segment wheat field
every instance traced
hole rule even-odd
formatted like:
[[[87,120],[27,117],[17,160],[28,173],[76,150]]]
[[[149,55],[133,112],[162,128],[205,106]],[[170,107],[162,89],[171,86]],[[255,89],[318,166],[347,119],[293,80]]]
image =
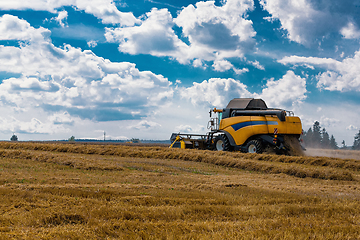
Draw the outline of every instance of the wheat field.
[[[306,156],[296,157],[267,154],[248,154],[233,152],[218,152],[199,150],[170,149],[159,146],[138,146],[55,143],[7,142],[0,142],[0,239],[360,239],[360,160],[344,158],[312,157]]]

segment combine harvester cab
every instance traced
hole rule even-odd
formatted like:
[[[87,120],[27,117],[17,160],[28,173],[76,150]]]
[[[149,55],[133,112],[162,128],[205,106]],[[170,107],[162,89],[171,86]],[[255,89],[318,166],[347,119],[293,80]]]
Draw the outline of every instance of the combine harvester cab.
[[[221,151],[238,151],[254,153],[261,153],[267,148],[274,149],[276,152],[294,155],[300,154],[304,149],[301,145],[299,140],[302,133],[302,127],[300,118],[295,116],[293,112],[280,109],[268,108],[266,104],[262,99],[244,98],[237,98],[230,101],[226,108],[222,109],[215,109],[210,110],[210,120],[208,124],[209,131],[206,135],[196,134],[189,134],[173,133],[170,139],[172,143],[170,147],[210,149]]]

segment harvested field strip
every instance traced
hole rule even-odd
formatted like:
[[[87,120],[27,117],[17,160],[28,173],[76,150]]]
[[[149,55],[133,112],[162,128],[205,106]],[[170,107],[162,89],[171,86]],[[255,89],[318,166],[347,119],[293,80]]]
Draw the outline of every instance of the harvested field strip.
[[[35,153],[28,150],[0,150],[0,157],[7,158],[15,158],[32,160],[41,162],[54,163],[67,166],[78,169],[91,170],[117,171],[122,171],[123,168],[112,162],[101,162],[100,165],[98,161],[85,158],[87,159],[66,155],[67,156],[47,152]]]
[[[204,162],[223,166],[236,168],[249,171],[253,171],[271,174],[283,173],[292,176],[303,178],[307,177],[330,180],[342,180],[351,181],[355,180],[354,176],[348,171],[334,167],[335,163],[329,166],[318,164],[310,164],[315,161],[300,160],[304,157],[293,157],[270,155],[263,155],[221,152],[193,150],[170,149],[162,147],[135,147],[119,146],[97,145],[58,144],[20,143],[26,150],[18,150],[20,145],[11,143],[2,143],[0,147],[4,149],[0,151],[0,156],[11,158],[20,158],[41,161],[56,162],[56,163],[80,168],[89,169],[100,168],[104,170],[122,170],[121,166],[116,165],[110,163],[106,166],[98,166],[97,161],[89,161],[73,162],[78,161],[68,157],[64,159],[59,155],[55,156],[54,152],[69,153],[112,155],[122,157],[152,158],[161,159],[178,159],[188,161]],[[42,154],[35,154],[30,150],[34,150]],[[51,154],[47,154],[46,151],[51,151]],[[345,160],[339,159],[340,163]]]
[[[360,161],[352,159],[347,159],[323,157],[293,156],[289,156],[269,154],[251,154],[236,152],[222,152],[195,150],[188,150],[184,151],[179,149],[169,149],[166,147],[149,147],[117,145],[106,145],[84,144],[51,143],[22,143],[0,142],[0,149],[23,149],[48,151],[90,154],[111,155],[126,157],[155,158],[161,158],[159,159],[169,158],[173,159],[178,158],[188,160],[183,158],[202,158],[202,156],[226,156],[232,158],[248,159],[272,162],[291,163],[295,163],[304,165],[319,166],[325,166],[334,168],[347,169],[353,171],[360,171]]]
[[[346,169],[354,171],[360,171],[360,161],[351,159],[344,159],[324,157],[292,156],[285,156],[265,154],[246,154],[248,158],[256,160],[276,162],[289,163],[294,163],[315,166],[326,166],[336,168]],[[235,153],[236,155],[233,157],[244,157],[244,153]]]
[[[334,221],[339,214],[345,213],[351,217],[360,214],[360,206],[358,202],[349,202],[340,199],[334,200],[302,196],[294,194],[275,192],[247,187],[240,187],[229,190],[222,188],[215,188],[207,190],[199,190],[190,186],[185,189],[177,188],[173,190],[163,185],[146,189],[146,194],[141,193],[141,185],[135,184],[130,188],[119,186],[116,190],[103,186],[101,190],[95,185],[91,188],[83,188],[79,186],[65,185],[61,187],[53,186],[21,186],[13,184],[0,188],[0,196],[3,206],[8,205],[13,206],[1,216],[0,220],[9,220],[9,224],[19,222],[32,226],[51,225],[60,225],[59,222],[68,224],[68,221],[79,221],[78,223],[90,223],[93,216],[107,221],[116,220],[122,221],[127,220],[146,222],[177,221],[246,221],[254,218],[269,219],[296,216],[321,218],[325,216]],[[26,216],[30,210],[35,218],[21,218],[13,215],[22,211]],[[50,208],[55,209],[57,213],[46,211]],[[68,210],[69,206],[73,206],[72,212]],[[340,221],[348,219],[337,219]],[[33,209],[38,209],[34,213]]]

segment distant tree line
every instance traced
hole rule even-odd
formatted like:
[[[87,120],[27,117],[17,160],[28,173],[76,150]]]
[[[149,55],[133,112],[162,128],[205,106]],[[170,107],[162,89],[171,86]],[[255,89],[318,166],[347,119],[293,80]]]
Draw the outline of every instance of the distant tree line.
[[[304,131],[303,138],[304,143],[308,147],[317,148],[334,149],[343,148],[347,148],[344,139],[341,144],[343,146],[339,147],[333,135],[330,136],[326,129],[320,126],[320,122],[316,121],[315,121],[312,127],[309,128],[308,131]],[[355,135],[353,144],[352,149],[356,150],[360,150],[360,129],[359,132]]]
[[[333,135],[329,136],[329,134],[326,130],[325,128],[321,128],[319,121],[315,121],[311,129],[311,126],[306,133],[306,131],[304,131],[303,140],[306,146],[314,148],[338,149],[338,146],[334,136]]]

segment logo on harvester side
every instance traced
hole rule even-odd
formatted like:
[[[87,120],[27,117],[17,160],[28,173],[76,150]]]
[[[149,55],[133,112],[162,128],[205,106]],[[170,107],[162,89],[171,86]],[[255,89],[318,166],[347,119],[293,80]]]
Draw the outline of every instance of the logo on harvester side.
[[[276,121],[250,121],[246,122],[242,122],[235,124],[231,126],[235,131],[237,131],[242,128],[250,126],[261,125],[278,125],[278,122]]]

